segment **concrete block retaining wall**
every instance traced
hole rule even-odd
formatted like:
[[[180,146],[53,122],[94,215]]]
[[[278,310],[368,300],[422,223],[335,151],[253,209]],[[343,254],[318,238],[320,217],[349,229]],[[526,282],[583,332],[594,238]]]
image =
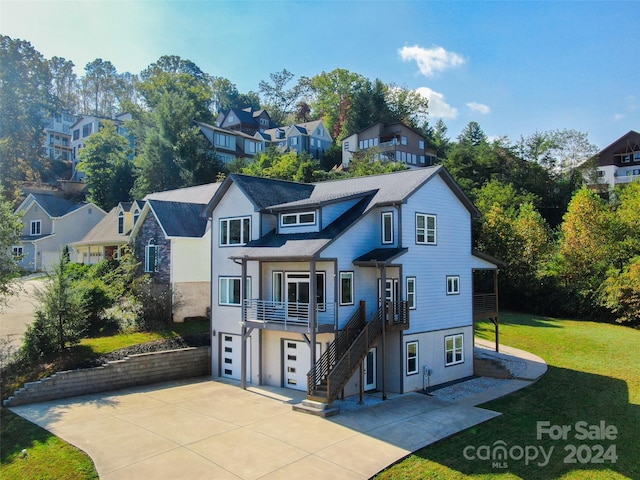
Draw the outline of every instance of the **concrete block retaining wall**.
[[[60,372],[36,382],[27,383],[11,397],[4,401],[4,405],[9,407],[113,390],[135,386],[206,375],[211,373],[210,347],[192,347],[182,349],[132,355],[122,360],[111,361],[103,366],[92,368]]]

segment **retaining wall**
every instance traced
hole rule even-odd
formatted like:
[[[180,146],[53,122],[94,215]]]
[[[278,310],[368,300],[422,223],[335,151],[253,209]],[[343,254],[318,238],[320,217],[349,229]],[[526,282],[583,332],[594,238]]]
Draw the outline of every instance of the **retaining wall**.
[[[182,349],[132,355],[122,360],[111,361],[103,366],[92,368],[59,372],[35,382],[27,383],[11,397],[4,401],[4,405],[9,407],[113,390],[135,386],[206,375],[211,375],[210,347],[190,347]]]

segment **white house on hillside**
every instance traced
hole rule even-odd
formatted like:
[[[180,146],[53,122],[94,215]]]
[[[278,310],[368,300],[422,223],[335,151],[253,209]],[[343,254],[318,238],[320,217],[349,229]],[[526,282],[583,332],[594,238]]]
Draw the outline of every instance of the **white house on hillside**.
[[[473,375],[473,318],[497,317],[496,292],[479,298],[474,293],[473,270],[496,270],[496,265],[472,251],[471,220],[479,213],[443,167],[428,167],[389,174],[310,184],[306,184],[232,174],[222,184],[205,210],[211,222],[212,370],[214,377],[235,378],[242,382],[305,390],[309,398],[329,403],[342,394],[355,394],[361,389],[403,393]]]

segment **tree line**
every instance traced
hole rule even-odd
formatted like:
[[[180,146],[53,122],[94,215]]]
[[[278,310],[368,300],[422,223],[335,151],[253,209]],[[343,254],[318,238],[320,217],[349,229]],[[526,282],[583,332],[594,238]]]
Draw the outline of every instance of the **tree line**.
[[[595,173],[594,158],[599,149],[588,140],[588,135],[571,129],[542,131],[514,140],[504,137],[490,140],[477,122],[470,122],[456,139],[449,138],[445,122],[429,123],[427,100],[408,89],[339,68],[310,77],[297,77],[286,69],[269,75],[258,84],[258,91],[241,93],[230,80],[207,74],[191,61],[175,56],[163,56],[138,74],[118,73],[110,62],[98,59],[86,65],[83,78],[75,78],[72,62],[57,57],[47,61],[27,42],[2,36],[0,40],[2,66],[0,88],[0,128],[1,180],[6,199],[15,201],[20,181],[51,178],[54,167],[36,151],[42,129],[41,110],[71,109],[76,114],[88,113],[108,116],[126,109],[134,118],[125,126],[135,140],[133,148],[107,121],[101,131],[89,137],[80,158],[89,186],[89,198],[105,209],[131,198],[142,198],[146,193],[212,182],[234,172],[307,182],[405,169],[405,165],[377,160],[373,152],[355,159],[347,173],[331,169],[340,162],[340,140],[376,122],[401,122],[421,133],[444,165],[483,214],[474,227],[474,246],[506,262],[500,272],[500,297],[503,307],[546,313],[638,321],[640,305],[639,226],[632,213],[639,200],[637,184],[609,196],[583,187],[585,177]],[[337,143],[322,159],[269,149],[251,160],[239,159],[224,166],[192,121],[213,123],[217,113],[243,107],[266,108],[275,123],[284,124],[322,118]]]

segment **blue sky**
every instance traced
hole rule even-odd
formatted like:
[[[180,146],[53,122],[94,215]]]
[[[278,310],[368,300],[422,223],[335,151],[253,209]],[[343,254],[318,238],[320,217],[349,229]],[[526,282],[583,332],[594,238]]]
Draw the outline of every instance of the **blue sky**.
[[[284,68],[301,77],[341,68],[417,90],[429,97],[431,122],[442,117],[449,128],[449,136],[454,139],[469,121],[478,121],[489,137],[507,135],[512,141],[539,131],[567,128],[587,132],[590,140],[602,149],[631,129],[640,130],[640,81],[637,70],[640,59],[640,37],[637,30],[640,1],[503,2],[359,1],[166,1],[0,0],[0,33],[29,41],[46,57],[59,56],[74,61],[80,76],[85,64],[97,58],[111,61],[120,72],[138,73],[163,55],[177,55],[193,61],[205,72],[230,79],[241,92],[257,91],[259,81]]]

